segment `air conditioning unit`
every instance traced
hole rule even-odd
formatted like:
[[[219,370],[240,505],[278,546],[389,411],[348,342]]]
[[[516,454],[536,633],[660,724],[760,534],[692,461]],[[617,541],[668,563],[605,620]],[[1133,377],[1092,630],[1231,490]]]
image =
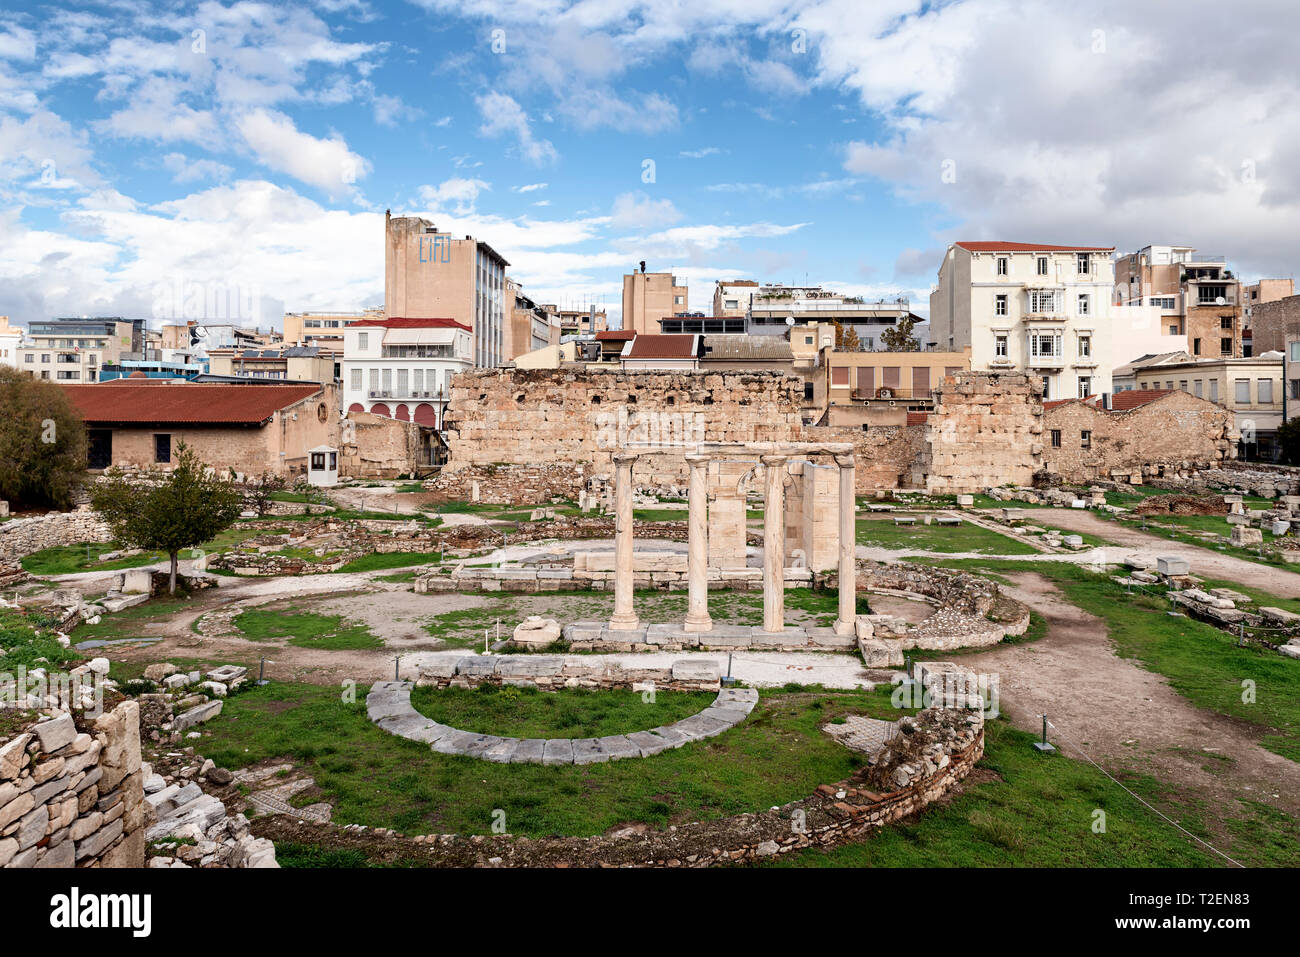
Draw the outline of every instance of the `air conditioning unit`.
[[[368,396],[370,398],[376,398],[381,394],[377,391],[369,391]]]

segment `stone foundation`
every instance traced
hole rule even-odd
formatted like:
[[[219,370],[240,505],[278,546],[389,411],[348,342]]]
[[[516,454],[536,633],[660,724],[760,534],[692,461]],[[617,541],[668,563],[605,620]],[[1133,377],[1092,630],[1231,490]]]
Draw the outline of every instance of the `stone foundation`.
[[[112,537],[109,529],[92,510],[87,508],[69,512],[53,512],[43,516],[13,519],[0,525],[0,562],[16,562],[26,556],[44,549],[90,542],[109,542]]]

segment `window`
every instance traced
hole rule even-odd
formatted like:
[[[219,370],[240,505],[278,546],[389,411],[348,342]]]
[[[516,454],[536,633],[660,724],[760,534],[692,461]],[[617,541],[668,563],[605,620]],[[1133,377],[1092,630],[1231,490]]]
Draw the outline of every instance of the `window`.
[[[1291,379],[1289,382],[1289,398],[1293,400],[1300,399],[1300,379]]]
[[[1081,440],[1080,447],[1084,449],[1090,449],[1091,445],[1091,430],[1082,430],[1080,434],[1081,436]]]
[[[1008,296],[1005,294],[998,294],[995,298],[995,315],[1004,316],[1008,315]]]
[[[1062,433],[1060,429],[1050,429],[1050,439],[1051,447],[1056,448],[1060,448],[1062,443]]]
[[[1078,315],[1085,316],[1090,314],[1090,294],[1079,294],[1077,300],[1078,310]]]
[[[310,469],[314,471],[321,471],[325,469],[325,452],[312,452],[310,455]]]
[[[1250,386],[1250,381],[1247,379],[1239,379],[1235,381],[1235,402],[1240,405],[1248,405],[1251,399]]]
[[[1052,396],[1052,376],[1042,376],[1043,391],[1042,400],[1050,400]]]
[[[1179,385],[1179,390],[1184,392],[1188,392],[1188,380],[1180,380]]]
[[[24,361],[27,363],[34,363],[34,355],[29,353],[24,355]]]
[[[674,305],[682,305],[684,302],[684,296],[674,296]]]
[[[1062,349],[1062,337],[1055,333],[1036,333],[1030,335],[1030,343],[1031,357],[1038,358],[1061,358],[1063,354]]]
[[[387,393],[391,393],[392,389],[392,369],[383,369],[381,372],[381,391]]]
[[[1203,380],[1194,380],[1193,385],[1193,394],[1199,398],[1203,396]]]
[[[1289,349],[1290,361],[1295,362],[1300,362],[1300,341],[1295,341],[1290,343],[1289,344]]]
[[[50,353],[43,353],[41,356],[41,362],[48,364],[50,361]]]
[[[995,337],[995,357],[1000,358],[1006,358],[1008,354],[1008,338],[1007,334],[997,334]]]
[[[814,344],[814,336],[804,336],[804,344],[810,346]]]
[[[369,391],[374,392],[378,391],[379,387],[379,374],[377,369],[373,368],[369,370],[368,381],[368,385]]]
[[[1047,257],[1037,257],[1037,274],[1045,276],[1048,275],[1048,261]]]
[[[1193,355],[1199,356],[1201,353],[1201,338],[1193,338]]]
[[[1168,334],[1172,336],[1179,334],[1177,325],[1170,325],[1168,328]]]
[[[1230,316],[1220,317],[1221,329],[1224,330],[1231,330],[1233,327],[1233,318]]]
[[[412,385],[413,393],[419,393],[424,391],[424,370],[420,369],[415,369],[412,373]]]
[[[358,332],[357,343],[358,350],[363,351],[368,349],[368,332]]]
[[[1091,357],[1091,335],[1080,335],[1078,339],[1078,356],[1085,359]]]
[[[1232,351],[1233,342],[1232,338],[1222,338],[1220,348],[1222,355],[1231,355]]]
[[[1271,379],[1259,379],[1257,382],[1257,399],[1260,404],[1271,404],[1273,401],[1273,396],[1272,383]]]
[[[1077,260],[1077,272],[1082,275],[1090,274],[1090,256],[1086,253],[1079,253],[1076,258]]]
[[[1091,377],[1085,376],[1081,376],[1078,380],[1078,398],[1085,398],[1091,394]]]
[[[397,373],[397,394],[404,396],[409,395],[409,373],[407,369],[399,369]]]
[[[352,391],[361,391],[363,384],[363,371],[359,368],[355,368],[350,371],[350,387]]]
[[[171,459],[171,434],[154,434],[155,463],[169,463]]]
[[[1047,290],[1033,290],[1029,292],[1030,302],[1030,313],[1051,314],[1057,312],[1058,296],[1057,291]]]
[[[1215,379],[1209,380],[1210,396],[1209,394],[1210,401],[1218,403],[1219,399],[1219,380]]]
[[[1215,304],[1217,299],[1222,298],[1226,298],[1226,287],[1222,285],[1200,285],[1198,288],[1198,304]]]
[[[814,384],[810,381],[805,381],[804,386],[804,399],[806,402],[810,402],[814,400]]]
[[[998,257],[996,261],[996,274],[999,276],[1004,276],[1008,275],[1008,257]]]

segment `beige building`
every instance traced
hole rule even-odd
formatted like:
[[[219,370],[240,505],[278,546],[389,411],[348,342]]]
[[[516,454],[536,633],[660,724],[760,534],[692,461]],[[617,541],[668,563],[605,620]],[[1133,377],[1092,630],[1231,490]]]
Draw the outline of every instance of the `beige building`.
[[[642,262],[641,271],[623,276],[622,311],[622,329],[640,334],[657,334],[660,330],[660,319],[684,314],[689,311],[688,290],[684,284],[679,284],[675,276],[668,272],[647,273]]]
[[[713,297],[712,316],[717,318],[726,317],[744,317],[750,307],[752,298],[759,288],[757,281],[745,280],[734,280],[730,281],[716,280]]]
[[[971,355],[968,347],[959,352],[845,352],[828,349],[822,353],[824,374],[817,382],[815,396],[816,403],[826,409],[826,425],[838,426],[896,423],[907,424],[907,412],[928,412],[934,408],[934,390],[945,378],[970,369]]]
[[[488,245],[469,236],[461,238],[437,230],[432,223],[417,217],[394,217],[386,213],[385,266],[385,315],[393,319],[449,319],[471,329],[473,366],[494,367],[505,362],[505,318],[511,307],[506,303],[505,270],[509,263]]]
[[[506,300],[510,307],[505,327],[504,344],[504,358],[508,361],[514,361],[520,356],[559,342],[560,333],[560,317],[550,311],[551,307],[537,304],[522,292],[520,284],[507,277],[506,282]]]
[[[1114,247],[1063,246],[993,241],[953,243],[947,250],[931,297],[930,338],[939,349],[954,353],[970,348],[970,369],[977,371],[1019,371],[1042,378],[1045,399],[1070,398],[1111,391],[1112,358],[1110,308],[1114,279],[1110,257]]]
[[[98,383],[100,370],[107,364],[117,364],[123,359],[144,359],[144,320],[127,320],[115,318],[73,318],[33,321],[29,324],[27,344],[17,347],[17,367],[38,378],[64,383]]]
[[[1182,334],[1188,338],[1188,351],[1196,358],[1242,357],[1242,292],[1240,283],[1222,256],[1198,255],[1194,247],[1153,245],[1115,259],[1114,302],[1124,305],[1155,305],[1161,308],[1164,324],[1171,334]]]
[[[1234,428],[1242,437],[1243,457],[1256,458],[1267,455],[1271,449],[1273,436],[1283,417],[1283,356],[1281,352],[1269,352],[1265,356],[1179,362],[1167,361],[1134,369],[1137,391],[1178,390],[1223,406],[1234,413]]]
[[[1243,319],[1245,340],[1243,351],[1249,348],[1248,355],[1258,355],[1268,351],[1283,350],[1286,346],[1288,325],[1300,318],[1300,298],[1293,295],[1293,280],[1263,280],[1243,288],[1244,315]]]
[[[324,385],[337,384],[341,377],[342,352],[323,349],[317,346],[281,345],[264,349],[214,349],[208,351],[209,365],[208,373],[212,376],[318,383]]]
[[[343,330],[348,323],[364,319],[374,319],[383,318],[385,311],[381,308],[372,308],[358,311],[337,311],[294,313],[285,313],[283,321],[283,342],[292,345],[309,345],[314,340],[321,339],[338,340],[341,349]]]

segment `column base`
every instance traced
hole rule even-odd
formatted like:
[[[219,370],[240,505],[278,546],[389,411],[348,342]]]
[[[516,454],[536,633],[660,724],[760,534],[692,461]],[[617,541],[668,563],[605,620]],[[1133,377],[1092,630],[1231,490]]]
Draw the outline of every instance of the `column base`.
[[[638,616],[634,615],[622,616],[615,615],[609,621],[609,630],[629,631],[636,630],[641,625]]]
[[[833,627],[835,635],[843,636],[856,635],[856,621],[843,621],[837,619]]]
[[[784,623],[778,623],[775,627],[771,627],[767,622],[764,622],[763,629],[764,633],[769,634],[779,634],[784,633],[785,629]]]
[[[712,630],[713,624],[710,616],[706,615],[699,618],[694,618],[688,615],[685,620],[683,630],[687,632],[707,632]]]

